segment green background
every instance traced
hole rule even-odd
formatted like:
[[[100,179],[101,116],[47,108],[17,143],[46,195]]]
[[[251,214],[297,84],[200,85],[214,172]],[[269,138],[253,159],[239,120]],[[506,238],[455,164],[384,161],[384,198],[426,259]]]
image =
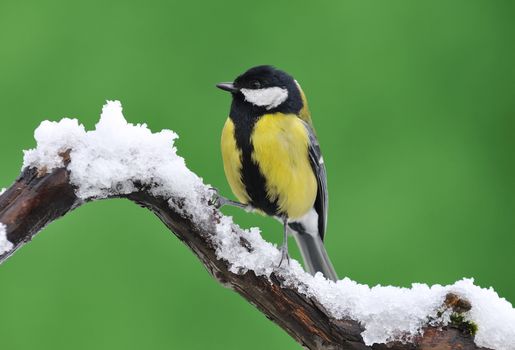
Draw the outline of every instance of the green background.
[[[474,277],[480,286],[494,286],[501,296],[515,302],[514,276],[515,218],[515,3],[511,1],[263,1],[81,1],[0,1],[0,187],[8,187],[19,173],[23,149],[34,147],[33,131],[43,119],[57,120],[66,115],[78,118],[89,128],[94,127],[105,99],[121,99],[127,120],[147,123],[154,131],[169,127],[181,135],[177,148],[192,169],[227,195],[231,194],[224,177],[219,150],[220,132],[229,108],[229,96],[214,88],[216,82],[230,80],[254,64],[273,64],[293,74],[306,90],[328,169],[330,206],[327,248],[340,275],[365,283],[409,286],[411,282],[448,284],[464,277]],[[88,204],[55,223],[0,267],[0,341],[2,349],[223,349],[300,348],[286,334],[237,295],[214,282],[194,256],[148,212],[128,202],[115,200]],[[244,227],[261,226],[265,239],[279,243],[281,228],[275,220],[224,208]]]

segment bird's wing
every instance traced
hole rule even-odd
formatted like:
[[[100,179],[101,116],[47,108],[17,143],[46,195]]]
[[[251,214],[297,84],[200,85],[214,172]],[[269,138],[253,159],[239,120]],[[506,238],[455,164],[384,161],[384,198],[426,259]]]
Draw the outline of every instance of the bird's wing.
[[[326,170],[319,143],[312,127],[308,123],[304,122],[306,128],[309,136],[309,152],[310,162],[317,180],[318,189],[316,198],[314,208],[318,215],[318,232],[322,239],[324,239],[327,221],[328,205],[328,200],[327,177]]]

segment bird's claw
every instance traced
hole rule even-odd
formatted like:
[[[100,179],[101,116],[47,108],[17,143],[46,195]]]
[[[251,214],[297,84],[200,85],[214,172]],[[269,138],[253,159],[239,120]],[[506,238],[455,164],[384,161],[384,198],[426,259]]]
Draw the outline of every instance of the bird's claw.
[[[208,190],[214,193],[213,194],[211,198],[208,202],[208,204],[213,206],[218,209],[222,207],[227,205],[232,206],[243,209],[244,210],[248,212],[252,212],[254,209],[251,205],[247,204],[245,204],[235,201],[229,199],[224,197],[219,193],[218,189],[212,187]]]
[[[212,191],[212,195],[208,202],[209,205],[213,206],[218,209],[222,207],[224,204],[224,198],[219,194],[219,190],[213,187],[211,187],[208,189],[211,193]]]
[[[289,267],[290,263],[290,258],[289,256],[287,247],[283,245],[280,249],[281,253],[281,259],[277,267],[280,268],[284,260],[286,260]]]

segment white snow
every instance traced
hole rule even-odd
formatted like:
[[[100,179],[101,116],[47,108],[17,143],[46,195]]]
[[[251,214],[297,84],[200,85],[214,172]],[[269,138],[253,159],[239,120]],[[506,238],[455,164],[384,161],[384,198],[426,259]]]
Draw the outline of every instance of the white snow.
[[[476,323],[479,327],[475,339],[477,345],[489,348],[503,350],[515,350],[515,310],[507,300],[500,298],[492,288],[484,289],[473,284],[473,279],[464,279],[447,286],[413,283],[410,289],[390,286],[379,286],[370,287],[345,278],[335,283],[324,278],[322,274],[312,276],[305,272],[297,261],[292,259],[289,267],[277,268],[281,255],[278,249],[270,243],[263,240],[258,229],[242,230],[232,223],[232,218],[223,216],[217,227],[217,256],[230,262],[231,272],[242,273],[251,270],[258,275],[268,277],[273,272],[277,273],[285,280],[285,284],[297,288],[306,295],[315,297],[335,318],[350,318],[358,321],[366,328],[362,335],[366,344],[383,343],[395,340],[408,341],[420,334],[422,328],[431,321],[435,325],[448,325],[451,310],[442,309],[446,295],[452,292],[470,301],[473,309],[464,314],[466,320]],[[240,245],[240,236],[248,241],[252,251]],[[439,318],[438,311],[446,311]]]
[[[464,314],[467,320],[475,322],[479,328],[475,338],[477,345],[499,350],[515,350],[515,311],[510,303],[497,295],[493,289],[484,289],[474,285],[472,279],[464,279],[448,286],[415,284],[410,288],[383,286],[370,287],[345,278],[337,282],[328,281],[320,274],[312,276],[305,272],[297,261],[291,260],[290,266],[277,267],[281,254],[275,246],[263,240],[258,229],[242,230],[233,223],[231,217],[221,216],[213,238],[218,258],[228,261],[231,271],[238,274],[252,269],[257,275],[268,276],[273,272],[281,276],[285,284],[317,299],[335,318],[351,318],[361,322],[365,330],[362,335],[367,345],[395,340],[407,341],[420,333],[421,328],[433,319],[442,324],[448,323],[450,312],[446,312],[438,319],[446,294],[453,292],[469,300],[473,308]],[[38,148],[25,152],[24,167],[35,167],[48,172],[57,167],[64,166],[60,153],[71,149],[71,161],[68,166],[72,183],[77,187],[77,196],[83,200],[130,193],[135,190],[135,181],[145,186],[151,193],[168,198],[184,198],[180,206],[203,224],[209,216],[206,201],[211,192],[201,179],[187,168],[183,158],[177,155],[174,145],[177,135],[169,130],[153,133],[143,124],[134,125],[127,122],[122,114],[121,103],[110,100],[103,108],[101,118],[94,130],[88,131],[74,119],[64,119],[59,122],[43,122],[35,133]],[[5,227],[0,224],[0,251],[12,249],[12,244],[5,239]],[[169,200],[171,207],[179,207],[176,203]],[[241,239],[248,242],[246,247],[241,245]]]
[[[8,240],[7,236],[6,227],[4,224],[0,223],[0,255],[11,250],[13,248],[13,244]]]
[[[173,131],[163,130],[157,133],[152,133],[145,124],[132,124],[127,122],[122,113],[122,107],[119,101],[108,101],[103,108],[100,120],[96,125],[95,130],[88,131],[75,119],[64,118],[59,122],[44,121],[35,131],[35,138],[37,142],[37,148],[25,152],[23,167],[33,167],[44,168],[48,171],[64,165],[60,154],[71,148],[71,161],[68,166],[72,183],[77,187],[76,195],[81,199],[104,198],[110,195],[127,194],[135,190],[134,182],[137,181],[149,189],[152,194],[162,196],[166,198],[179,197],[184,199],[184,204],[191,211],[205,195],[207,190],[201,179],[186,167],[184,159],[176,154],[174,142],[178,137]]]
[[[271,88],[255,89],[246,89],[244,88],[240,90],[243,94],[245,98],[245,100],[257,106],[264,106],[268,110],[276,107],[282,104],[288,97],[288,90],[278,87],[269,87]]]

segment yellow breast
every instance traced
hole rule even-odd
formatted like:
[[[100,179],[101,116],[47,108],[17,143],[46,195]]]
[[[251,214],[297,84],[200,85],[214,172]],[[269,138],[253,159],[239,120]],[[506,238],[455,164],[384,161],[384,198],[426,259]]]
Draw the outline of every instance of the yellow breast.
[[[255,125],[251,138],[254,150],[252,158],[258,165],[266,180],[266,191],[270,200],[276,200],[281,211],[287,214],[290,219],[299,218],[312,208],[317,195],[317,182],[310,163],[308,152],[309,138],[306,128],[300,119],[294,115],[287,115],[280,113],[263,115]]]
[[[227,180],[233,192],[240,202],[245,204],[249,203],[249,197],[245,190],[245,187],[242,182],[241,173],[242,163],[241,159],[242,155],[241,151],[237,147],[234,132],[235,128],[234,124],[230,118],[227,119],[222,132],[221,143],[221,147],[224,169]]]

